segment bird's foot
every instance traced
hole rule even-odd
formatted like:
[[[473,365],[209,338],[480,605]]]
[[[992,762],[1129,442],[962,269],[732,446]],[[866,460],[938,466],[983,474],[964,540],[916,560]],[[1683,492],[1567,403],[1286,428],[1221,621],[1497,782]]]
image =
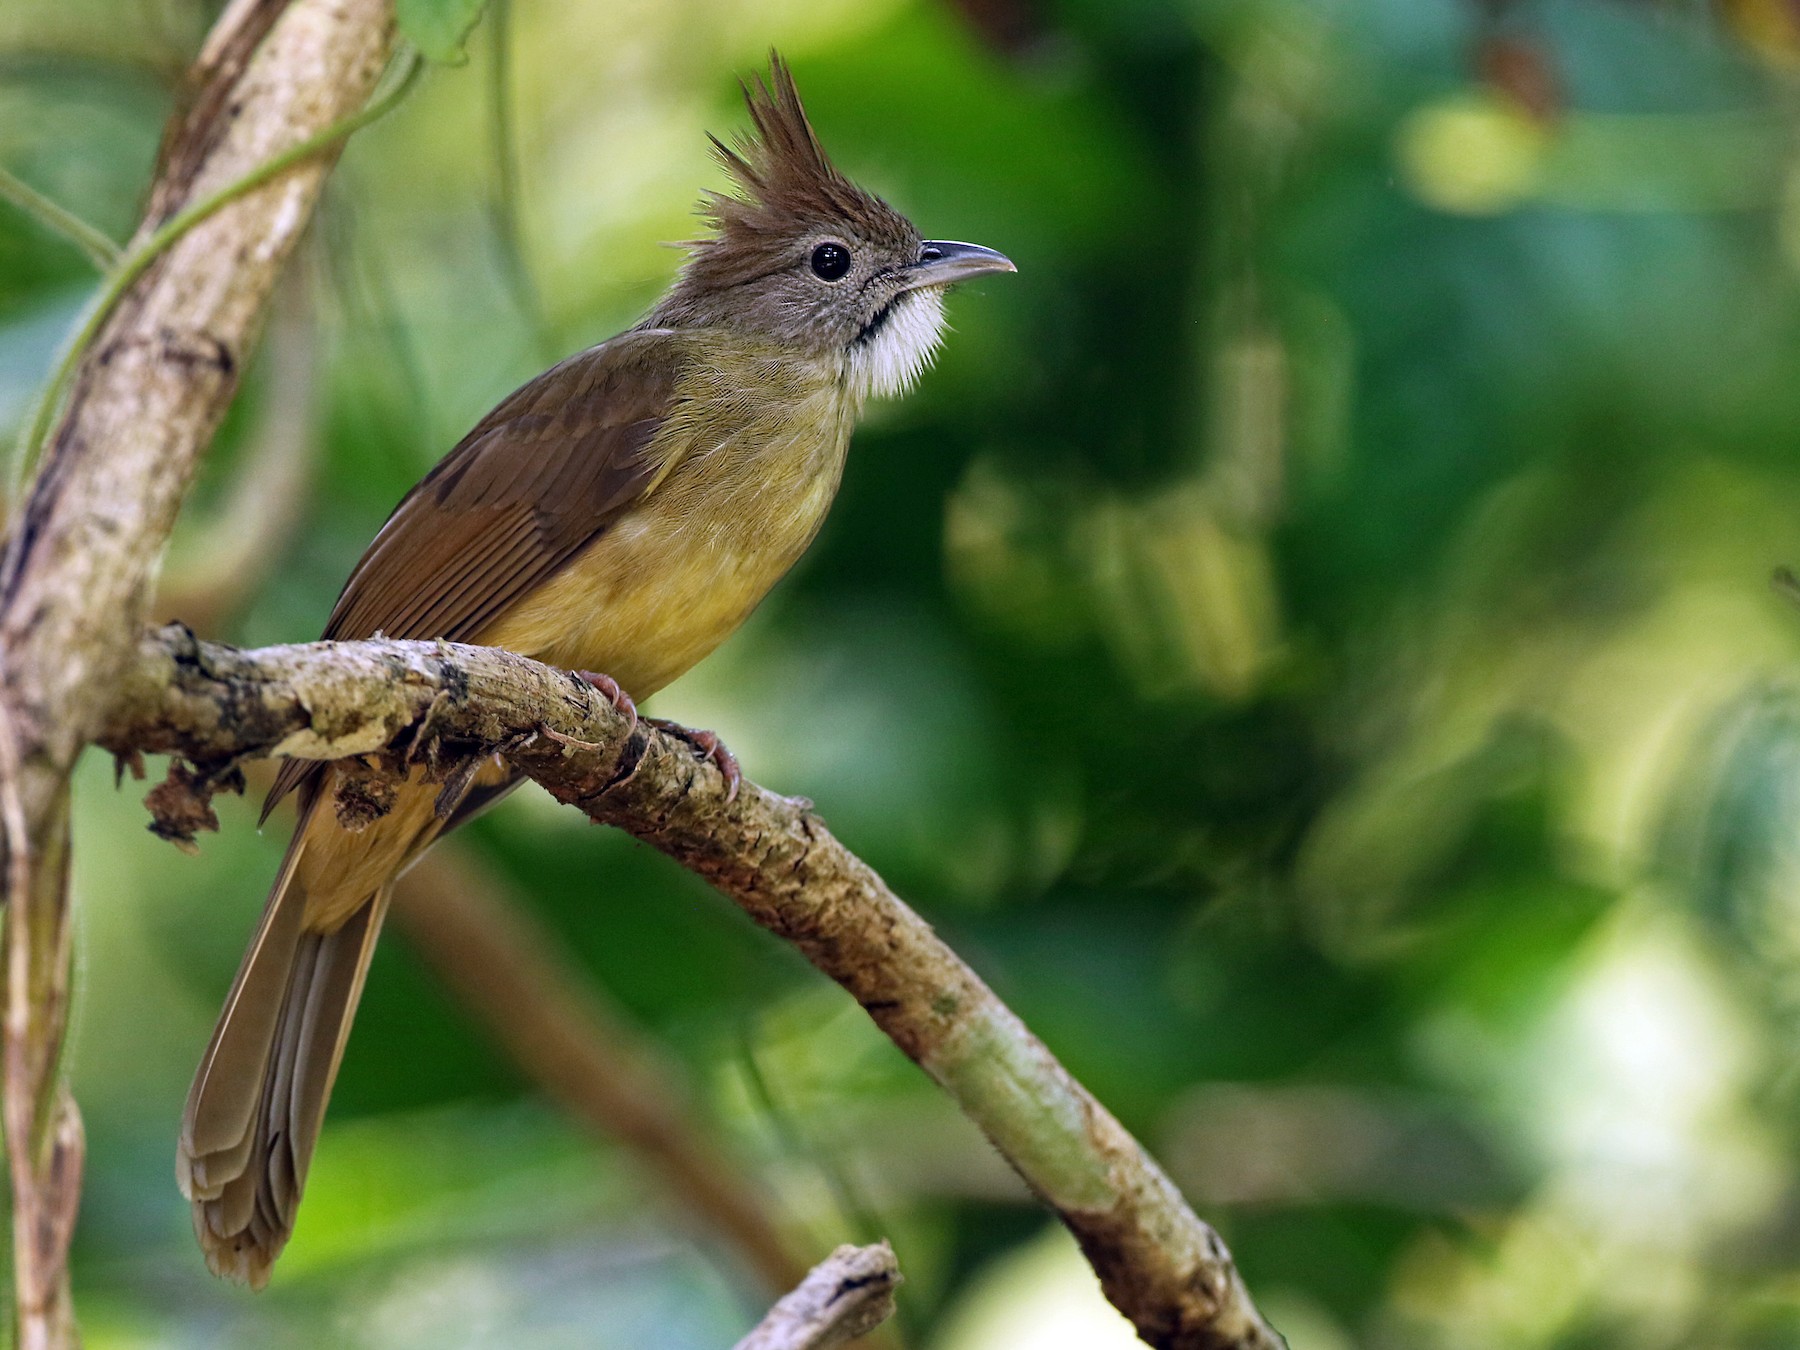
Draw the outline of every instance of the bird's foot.
[[[615,680],[605,674],[583,670],[574,672],[575,676],[605,697],[614,709],[626,718],[629,724],[628,732],[635,729],[639,721],[639,715],[633,699]]]
[[[735,756],[714,731],[689,728],[666,719],[646,718],[648,723],[686,742],[696,750],[701,758],[712,762],[724,777],[727,787],[726,804],[733,802],[739,791],[742,779],[741,768]]]

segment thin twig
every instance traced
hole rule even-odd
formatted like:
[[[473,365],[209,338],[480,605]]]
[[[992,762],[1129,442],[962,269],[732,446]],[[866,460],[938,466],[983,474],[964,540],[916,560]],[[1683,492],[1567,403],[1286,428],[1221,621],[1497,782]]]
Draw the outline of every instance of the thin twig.
[[[510,0],[491,0],[489,19],[491,38],[487,93],[490,152],[494,163],[490,211],[501,254],[502,270],[522,319],[530,330],[534,346],[545,359],[554,359],[541,300],[526,261],[520,212],[521,193],[514,111],[516,94],[512,71],[512,9]]]
[[[30,186],[9,171],[0,167],[0,197],[11,202],[46,228],[60,235],[79,248],[99,271],[106,272],[117,262],[121,253],[120,246],[99,229]]]
[[[1800,578],[1790,566],[1782,565],[1775,568],[1771,574],[1770,585],[1775,594],[1795,605],[1800,607]]]
[[[737,1343],[733,1350],[832,1350],[881,1325],[894,1311],[894,1290],[903,1281],[893,1252],[887,1241],[869,1246],[840,1246],[791,1292],[781,1299],[750,1334]]]
[[[862,1242],[872,1242],[885,1227],[864,1195],[846,1171],[836,1150],[812,1138],[777,1094],[763,1066],[750,1026],[745,1026],[739,1051],[742,1067],[752,1099],[771,1123],[780,1148],[793,1160],[809,1160],[827,1189],[846,1233]]]
[[[6,702],[3,683],[0,679],[0,826],[4,827],[6,843],[7,895],[24,897],[29,891],[31,857],[28,824],[20,789],[20,749],[13,716]]]

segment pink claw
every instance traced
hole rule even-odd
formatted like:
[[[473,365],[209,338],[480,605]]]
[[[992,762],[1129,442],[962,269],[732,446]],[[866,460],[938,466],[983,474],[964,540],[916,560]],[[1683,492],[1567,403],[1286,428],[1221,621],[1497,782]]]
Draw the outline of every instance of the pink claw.
[[[630,725],[628,731],[636,728],[639,717],[634,701],[618,683],[608,675],[587,671],[575,671],[575,676],[602,694],[616,711],[626,717]]]
[[[716,733],[709,730],[695,730],[665,719],[649,718],[649,723],[685,741],[697,750],[701,758],[712,761],[724,778],[727,786],[726,803],[730,804],[738,796],[742,778],[741,768],[737,759]]]

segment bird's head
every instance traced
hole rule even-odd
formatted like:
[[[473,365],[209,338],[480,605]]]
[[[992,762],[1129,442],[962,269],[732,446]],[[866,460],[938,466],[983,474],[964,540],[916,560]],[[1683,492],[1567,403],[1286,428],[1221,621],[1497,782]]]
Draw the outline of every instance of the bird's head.
[[[790,71],[778,55],[772,54],[770,77],[744,89],[754,129],[731,147],[713,138],[719,157],[738,188],[737,194],[708,193],[701,210],[713,230],[694,244],[675,286],[653,317],[660,324],[733,327],[825,359],[842,359],[846,376],[860,395],[902,393],[931,360],[943,331],[942,292],[951,284],[980,274],[1017,270],[1002,254],[977,245],[923,239],[911,221],[878,197],[854,185],[831,164],[807,119]]]

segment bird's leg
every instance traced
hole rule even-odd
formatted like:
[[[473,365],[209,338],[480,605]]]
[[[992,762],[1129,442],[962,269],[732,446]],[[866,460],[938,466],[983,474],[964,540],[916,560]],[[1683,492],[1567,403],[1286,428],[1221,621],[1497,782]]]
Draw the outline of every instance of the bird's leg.
[[[576,677],[603,695],[615,710],[629,721],[628,734],[638,726],[639,716],[634,702],[628,693],[609,675],[584,670],[573,672]]]
[[[644,721],[686,742],[696,750],[701,758],[712,762],[724,777],[727,787],[727,805],[736,799],[742,780],[741,768],[735,756],[714,731],[689,728],[670,720],[651,717]]]

